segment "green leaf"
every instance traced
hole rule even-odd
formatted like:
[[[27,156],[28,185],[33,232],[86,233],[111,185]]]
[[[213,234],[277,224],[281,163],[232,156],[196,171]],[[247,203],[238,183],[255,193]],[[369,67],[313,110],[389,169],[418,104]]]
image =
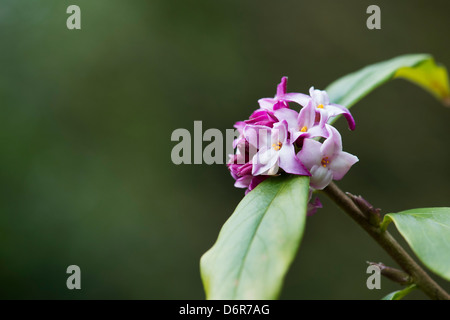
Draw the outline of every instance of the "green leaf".
[[[400,300],[416,288],[416,286],[417,285],[413,284],[404,289],[393,292],[387,295],[380,300]]]
[[[448,75],[445,67],[436,65],[432,57],[427,54],[407,54],[392,59],[367,66],[357,71],[347,75],[331,83],[326,89],[332,103],[340,104],[348,108],[352,106],[372,91],[389,80],[396,78],[402,78],[417,84],[431,93],[442,102],[448,106],[450,105],[450,93]]]
[[[442,101],[445,105],[449,106],[450,102],[449,83],[448,74],[446,68],[441,65],[436,65],[433,59],[429,59],[419,64],[417,67],[405,67],[398,69],[394,76],[396,78],[403,78],[412,82],[428,91],[438,99]]]
[[[431,270],[440,276],[450,281],[450,208],[423,208],[409,210],[397,213],[392,213],[385,215],[381,228],[386,229],[388,224],[393,221],[400,232],[419,259]]]
[[[309,186],[309,177],[303,176],[285,176],[267,179],[246,195],[222,228],[214,246],[202,256],[200,264],[203,283],[207,299],[274,299],[278,297],[284,277],[296,253],[303,234],[307,209]]]

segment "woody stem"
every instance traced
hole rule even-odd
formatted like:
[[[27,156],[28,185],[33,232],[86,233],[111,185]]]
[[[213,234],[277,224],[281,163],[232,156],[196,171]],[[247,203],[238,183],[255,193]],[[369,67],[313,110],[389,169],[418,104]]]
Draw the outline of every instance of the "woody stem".
[[[421,290],[432,299],[437,300],[450,300],[450,295],[443,289],[430,277],[392,236],[389,232],[381,230],[380,226],[374,226],[354,203],[337,185],[332,182],[322,191],[332,200],[370,235],[399,265],[405,272],[409,274],[412,280],[417,286]]]

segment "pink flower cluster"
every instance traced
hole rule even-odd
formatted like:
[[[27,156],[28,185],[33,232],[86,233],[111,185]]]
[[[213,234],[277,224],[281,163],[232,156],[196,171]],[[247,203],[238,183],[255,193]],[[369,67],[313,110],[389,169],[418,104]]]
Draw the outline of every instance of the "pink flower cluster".
[[[330,103],[328,95],[325,91],[317,90],[311,87],[308,95],[297,93],[286,93],[287,78],[283,77],[277,87],[275,98],[263,98],[258,101],[260,107],[251,114],[248,120],[238,122],[234,125],[240,135],[234,142],[235,154],[231,155],[227,165],[235,181],[235,187],[246,188],[246,193],[253,189],[264,180],[271,176],[279,175],[283,172],[289,174],[310,176],[310,198],[313,191],[323,189],[333,180],[340,180],[348,171],[352,165],[358,161],[357,157],[346,152],[342,151],[342,143],[341,136],[337,130],[328,123],[330,119],[342,114],[346,119],[351,130],[355,129],[355,122],[348,109],[340,105]],[[313,213],[322,205],[317,198],[309,203],[309,214]],[[299,112],[291,108],[290,104],[295,104],[301,106]]]

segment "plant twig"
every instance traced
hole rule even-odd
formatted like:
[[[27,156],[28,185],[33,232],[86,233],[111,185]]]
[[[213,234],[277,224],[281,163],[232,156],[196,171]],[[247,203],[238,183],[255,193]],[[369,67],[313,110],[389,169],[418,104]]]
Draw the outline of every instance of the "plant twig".
[[[379,263],[371,262],[366,262],[370,265],[373,265],[378,267],[380,270],[381,275],[382,275],[389,279],[402,285],[408,285],[412,284],[412,280],[409,274],[401,270],[397,269],[387,266],[380,262]]]
[[[413,283],[427,295],[432,299],[437,300],[450,300],[450,295],[443,289],[422,269],[393,237],[389,232],[381,230],[379,226],[374,226],[354,203],[337,185],[332,182],[322,191],[328,196],[345,212],[363,228],[398,264],[404,271],[410,275]]]

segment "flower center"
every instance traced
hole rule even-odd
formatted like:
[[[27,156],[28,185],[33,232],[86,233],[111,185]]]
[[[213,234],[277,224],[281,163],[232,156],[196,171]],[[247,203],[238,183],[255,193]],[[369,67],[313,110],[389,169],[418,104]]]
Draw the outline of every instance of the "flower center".
[[[300,132],[307,132],[308,129],[307,126],[303,126],[300,130]]]
[[[330,161],[328,157],[324,157],[321,161],[321,165],[325,168],[330,164]]]
[[[317,108],[322,109],[324,108],[324,105],[323,104],[319,104],[317,107]]]
[[[279,151],[281,149],[282,145],[282,143],[280,142],[276,142],[278,143],[274,143],[273,142],[272,147],[275,151]]]

